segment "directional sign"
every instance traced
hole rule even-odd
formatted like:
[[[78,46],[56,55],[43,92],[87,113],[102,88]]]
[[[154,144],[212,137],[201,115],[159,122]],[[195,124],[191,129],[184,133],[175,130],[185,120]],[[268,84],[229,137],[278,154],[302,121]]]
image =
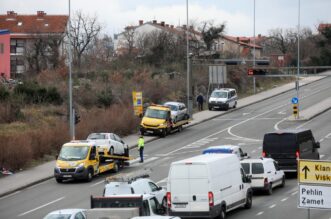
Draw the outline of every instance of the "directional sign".
[[[299,187],[299,194],[298,207],[301,208],[311,208],[330,209],[331,207],[331,187],[327,186],[322,186],[306,185],[300,184]]]
[[[299,183],[314,184],[327,185],[331,185],[331,161],[308,160],[307,160],[299,160],[298,171],[298,173]]]
[[[299,100],[297,97],[293,97],[291,101],[293,105],[294,104],[298,104]]]

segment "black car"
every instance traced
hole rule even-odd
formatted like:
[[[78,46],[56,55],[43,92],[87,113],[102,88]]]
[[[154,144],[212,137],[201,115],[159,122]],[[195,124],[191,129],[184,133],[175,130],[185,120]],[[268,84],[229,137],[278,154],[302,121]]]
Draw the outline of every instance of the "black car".
[[[308,159],[319,160],[319,155],[318,148],[320,148],[320,143],[315,141],[311,130],[307,129],[295,129],[291,130],[286,130],[267,133],[264,135],[263,146],[263,157],[270,157],[277,161],[280,168],[286,172],[297,172],[297,159]]]

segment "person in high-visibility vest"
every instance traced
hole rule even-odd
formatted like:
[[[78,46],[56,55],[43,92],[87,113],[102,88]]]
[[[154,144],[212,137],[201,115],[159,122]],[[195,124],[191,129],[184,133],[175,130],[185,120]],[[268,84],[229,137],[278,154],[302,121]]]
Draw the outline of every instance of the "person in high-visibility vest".
[[[144,140],[143,136],[139,136],[141,137],[138,139],[138,149],[140,153],[140,163],[143,163],[144,160],[143,159],[144,145]]]

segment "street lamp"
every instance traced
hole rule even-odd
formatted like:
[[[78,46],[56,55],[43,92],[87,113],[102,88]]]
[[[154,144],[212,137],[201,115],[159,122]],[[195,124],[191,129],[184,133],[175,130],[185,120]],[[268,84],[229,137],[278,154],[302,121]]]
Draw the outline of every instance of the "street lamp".
[[[254,11],[253,26],[253,45],[254,43],[253,48],[253,67],[255,67],[256,63],[256,62],[255,58],[256,60],[255,53],[256,55],[255,44],[255,3],[256,1],[254,0],[254,8],[253,13]],[[253,77],[253,89],[255,95],[256,92],[256,79],[254,75]]]
[[[188,30],[189,24],[188,18],[189,20],[188,11],[188,0],[186,0],[186,37],[186,41],[187,59],[187,106],[189,115],[192,116],[193,106],[191,92],[191,83],[190,85],[191,79],[191,68],[190,70],[191,64],[190,62],[191,56],[189,52],[189,34]]]
[[[298,43],[297,48],[298,46],[297,63],[297,70],[296,85],[296,87],[295,85],[297,97],[299,100],[299,84],[300,68],[300,0],[298,0],[298,28],[297,32],[298,31],[297,35]],[[299,106],[300,100],[298,103],[298,109],[297,120],[299,117]]]
[[[71,4],[70,0],[68,1],[69,7],[68,26],[68,42],[69,40],[68,48],[69,74],[69,85],[68,83],[69,91],[69,127],[70,139],[73,140],[75,139],[74,120],[73,115],[73,110],[72,91],[72,62],[71,43],[71,19],[70,15],[71,7],[70,9]]]

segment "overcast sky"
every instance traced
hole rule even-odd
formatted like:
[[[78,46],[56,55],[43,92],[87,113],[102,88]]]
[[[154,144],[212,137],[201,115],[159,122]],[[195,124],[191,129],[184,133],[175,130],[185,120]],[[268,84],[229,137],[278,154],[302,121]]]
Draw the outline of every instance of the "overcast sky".
[[[122,31],[125,26],[138,24],[138,20],[150,21],[153,20],[164,21],[169,24],[178,25],[182,25],[186,23],[186,0],[71,0],[71,11],[74,12],[80,10],[84,13],[93,16],[97,16],[99,21],[104,28],[104,32],[111,35]],[[226,34],[237,36],[253,36],[254,0],[189,0],[189,20],[197,23],[208,20],[213,20],[215,24],[226,23]],[[298,0],[256,0],[256,34],[268,34],[268,30],[278,28],[296,28],[298,23]],[[4,14],[9,10],[13,10],[19,14],[33,14],[40,10],[44,11],[48,14],[68,14],[68,0],[0,0],[0,13]],[[301,0],[301,27],[311,27],[315,33],[318,23],[331,23],[331,0]]]

